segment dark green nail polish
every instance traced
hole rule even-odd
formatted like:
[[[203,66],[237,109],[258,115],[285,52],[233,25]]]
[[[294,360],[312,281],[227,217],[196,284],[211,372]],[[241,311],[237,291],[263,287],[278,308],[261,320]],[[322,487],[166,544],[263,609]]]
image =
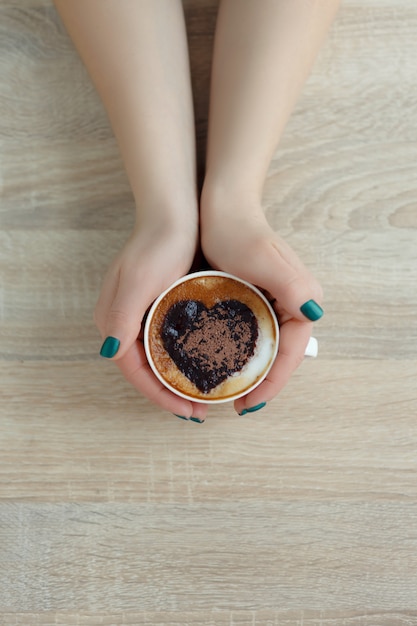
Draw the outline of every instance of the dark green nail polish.
[[[300,309],[304,316],[308,319],[313,322],[319,320],[323,316],[324,312],[322,308],[313,300],[309,300],[300,307]]]
[[[111,358],[115,356],[120,346],[120,340],[116,338],[109,336],[105,340],[101,348],[100,353],[101,356],[107,358]]]
[[[189,419],[194,422],[199,424],[204,423],[205,420],[200,419],[198,418],[190,417]]]
[[[248,413],[252,413],[257,411],[261,409],[266,406],[266,402],[262,402],[257,405],[256,406],[245,409],[241,410],[243,411],[238,415],[242,416],[247,414]]]
[[[180,419],[188,421],[188,418],[185,417],[177,414],[172,414],[175,416]]]

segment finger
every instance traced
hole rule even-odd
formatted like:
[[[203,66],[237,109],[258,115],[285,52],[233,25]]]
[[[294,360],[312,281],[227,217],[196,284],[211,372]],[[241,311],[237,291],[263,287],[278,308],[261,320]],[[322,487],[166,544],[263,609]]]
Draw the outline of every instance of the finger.
[[[316,321],[322,317],[323,311],[320,305],[322,298],[322,291],[320,285],[302,264],[295,253],[283,242],[278,245],[274,240],[267,245],[263,242],[256,251],[254,249],[249,268],[246,268],[246,276],[241,276],[268,291],[277,301],[280,307],[289,313],[289,317],[304,321]]]
[[[146,275],[132,269],[129,273],[121,271],[118,275],[117,288],[114,296],[111,300],[109,295],[104,294],[99,302],[101,312],[96,316],[100,321],[99,327],[104,341],[100,353],[103,357],[115,360],[122,358],[137,339],[145,313],[150,304],[159,294],[162,289],[160,281],[150,274]]]
[[[112,266],[107,272],[102,285],[96,304],[94,311],[94,320],[98,328],[104,339],[107,310],[108,311],[116,295],[119,281],[119,271],[117,267]]]
[[[280,328],[279,349],[276,359],[272,367],[265,380],[253,391],[246,396],[235,401],[234,405],[236,411],[241,415],[243,411],[253,412],[254,408],[262,406],[274,398],[284,387],[288,382],[292,374],[304,360],[305,351],[311,335],[312,324],[292,319],[283,324]]]
[[[192,417],[204,420],[207,413],[207,405],[198,403],[193,403],[190,401],[177,396],[165,387],[154,375],[147,361],[142,342],[136,341],[121,358],[117,360],[117,364],[126,379],[139,391],[152,402],[156,404],[161,408],[179,416],[184,417],[188,419]]]

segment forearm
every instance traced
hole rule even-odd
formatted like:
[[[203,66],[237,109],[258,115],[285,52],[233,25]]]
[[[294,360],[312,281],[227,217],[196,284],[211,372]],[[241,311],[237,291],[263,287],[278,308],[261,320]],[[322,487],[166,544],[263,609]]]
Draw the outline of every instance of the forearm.
[[[244,178],[243,172],[251,174],[246,177],[247,184],[256,187],[256,192],[260,193],[268,167],[282,133],[339,5],[340,0],[234,0],[221,0],[216,34],[212,81],[212,92],[208,149],[208,177],[217,183],[232,187]]]
[[[53,0],[69,33],[87,68],[104,104],[118,142],[137,204],[141,206],[171,203],[174,195],[180,205],[192,202],[195,194],[195,156],[193,115],[188,56],[181,0],[122,0]]]

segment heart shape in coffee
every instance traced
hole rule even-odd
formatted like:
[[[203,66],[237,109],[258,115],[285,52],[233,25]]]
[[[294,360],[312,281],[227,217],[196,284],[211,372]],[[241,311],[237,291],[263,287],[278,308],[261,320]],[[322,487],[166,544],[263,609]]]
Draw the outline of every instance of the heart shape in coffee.
[[[182,300],[173,304],[168,311],[163,322],[161,336],[164,347],[179,370],[203,393],[207,393],[231,376],[242,369],[254,353],[258,332],[258,325],[255,315],[248,306],[237,300],[227,300],[219,302],[209,309],[199,300]]]

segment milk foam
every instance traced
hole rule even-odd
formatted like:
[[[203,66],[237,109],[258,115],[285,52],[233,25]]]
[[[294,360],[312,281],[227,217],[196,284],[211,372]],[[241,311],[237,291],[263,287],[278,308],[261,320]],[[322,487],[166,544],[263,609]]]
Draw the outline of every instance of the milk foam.
[[[236,379],[240,381],[239,387],[245,389],[259,379],[271,364],[275,354],[275,339],[270,330],[262,327],[259,324],[259,335],[256,342],[255,351],[254,355],[247,362],[240,372],[237,372],[230,377],[230,379]]]

